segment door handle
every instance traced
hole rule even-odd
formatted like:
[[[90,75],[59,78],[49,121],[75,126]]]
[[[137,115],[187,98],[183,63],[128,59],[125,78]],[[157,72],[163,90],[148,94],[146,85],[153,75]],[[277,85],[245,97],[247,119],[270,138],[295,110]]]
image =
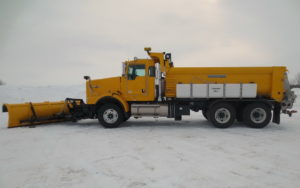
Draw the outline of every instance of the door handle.
[[[142,93],[146,92],[145,91],[145,89],[141,89]]]

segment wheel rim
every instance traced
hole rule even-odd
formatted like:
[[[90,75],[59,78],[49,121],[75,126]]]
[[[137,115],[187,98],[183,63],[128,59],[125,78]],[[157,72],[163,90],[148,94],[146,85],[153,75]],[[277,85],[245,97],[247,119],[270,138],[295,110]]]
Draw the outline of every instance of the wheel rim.
[[[266,120],[267,116],[267,114],[265,110],[261,108],[256,108],[252,110],[250,114],[251,121],[258,124],[261,123],[262,123]]]
[[[231,115],[230,111],[228,109],[224,108],[219,108],[221,109],[216,110],[215,115],[215,119],[218,123],[223,124],[224,124],[230,121]]]
[[[111,124],[115,123],[118,119],[118,114],[116,110],[112,109],[108,109],[106,110],[105,110],[103,114],[103,118],[105,122]]]

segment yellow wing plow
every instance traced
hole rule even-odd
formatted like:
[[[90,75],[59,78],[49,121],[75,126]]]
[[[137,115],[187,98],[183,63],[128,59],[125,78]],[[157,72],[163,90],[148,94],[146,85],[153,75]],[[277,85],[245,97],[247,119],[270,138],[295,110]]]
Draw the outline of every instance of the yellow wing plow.
[[[74,117],[75,112],[83,106],[85,105],[82,99],[72,99],[68,98],[64,101],[53,102],[31,103],[31,102],[19,104],[3,104],[2,108],[3,112],[8,112],[8,128],[23,126],[42,124],[49,123],[65,121],[71,121],[71,120],[75,121],[82,118]]]

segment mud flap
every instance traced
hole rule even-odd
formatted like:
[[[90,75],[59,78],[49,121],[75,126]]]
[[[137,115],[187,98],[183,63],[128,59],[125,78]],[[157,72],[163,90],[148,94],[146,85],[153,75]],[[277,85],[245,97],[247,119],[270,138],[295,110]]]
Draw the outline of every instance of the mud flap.
[[[274,106],[273,115],[273,121],[272,119],[273,123],[280,124],[280,118],[281,108],[281,104],[276,102]]]

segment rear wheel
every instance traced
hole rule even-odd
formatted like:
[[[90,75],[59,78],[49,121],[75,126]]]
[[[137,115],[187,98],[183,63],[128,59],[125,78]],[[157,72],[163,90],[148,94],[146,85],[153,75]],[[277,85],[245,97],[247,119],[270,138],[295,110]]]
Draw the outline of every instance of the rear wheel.
[[[235,120],[236,116],[236,111],[234,107],[229,103],[223,102],[219,102],[221,103],[214,104],[209,110],[208,116],[213,125],[218,128],[227,128],[231,126]]]
[[[271,119],[271,107],[263,103],[254,103],[247,105],[244,111],[243,116],[244,123],[248,126],[254,128],[263,128],[268,125]]]
[[[124,120],[124,116],[122,110],[119,106],[112,104],[105,104],[99,108],[98,113],[98,117],[99,123],[103,125],[106,128],[115,128],[119,126]]]

